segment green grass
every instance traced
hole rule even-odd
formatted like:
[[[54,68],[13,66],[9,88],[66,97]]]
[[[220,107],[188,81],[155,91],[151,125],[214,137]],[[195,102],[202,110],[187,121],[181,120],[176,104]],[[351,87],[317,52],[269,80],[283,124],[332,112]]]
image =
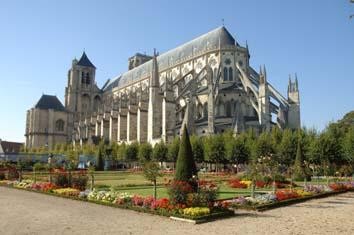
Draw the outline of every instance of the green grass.
[[[117,190],[123,192],[127,192],[132,194],[136,194],[144,196],[153,195],[153,187],[150,182],[145,179],[142,173],[133,172],[111,171],[101,171],[99,172],[95,172],[95,187],[101,189],[107,189],[112,187]],[[240,189],[230,188],[226,182],[233,176],[216,176],[212,174],[199,174],[200,179],[208,180],[212,180],[217,183],[219,187],[218,198],[221,199],[230,198],[238,196],[247,196],[251,194],[250,189]],[[157,191],[158,197],[168,197],[167,190],[164,184],[174,177],[172,174],[166,174],[162,177],[159,177],[157,182],[158,186]],[[49,177],[47,173],[42,172],[37,174],[37,181],[47,181]],[[24,178],[33,179],[33,175],[31,171],[24,174]],[[271,188],[267,188],[263,189],[257,189],[256,192],[268,192],[272,190]],[[328,182],[324,180],[319,180],[319,184],[324,184]],[[300,186],[302,186],[304,182],[295,182]],[[317,180],[315,180],[311,183],[317,183]]]

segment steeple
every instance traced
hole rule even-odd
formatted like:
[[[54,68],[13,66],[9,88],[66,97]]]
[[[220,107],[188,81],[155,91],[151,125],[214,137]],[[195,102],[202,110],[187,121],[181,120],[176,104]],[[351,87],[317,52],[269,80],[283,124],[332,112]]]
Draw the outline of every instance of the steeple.
[[[292,85],[291,78],[291,74],[289,74],[288,88],[288,93],[292,91]]]
[[[295,72],[295,91],[298,91],[298,82],[297,75]]]
[[[81,66],[95,68],[96,70],[96,68],[88,58],[84,50],[83,53],[80,59],[77,63],[77,65],[80,65]]]
[[[152,68],[151,73],[150,86],[153,87],[159,87],[159,76],[158,71],[157,54],[156,49],[154,49],[154,53],[152,61]]]
[[[263,65],[263,70],[265,81],[266,83],[267,79],[267,76],[266,69],[265,65]]]

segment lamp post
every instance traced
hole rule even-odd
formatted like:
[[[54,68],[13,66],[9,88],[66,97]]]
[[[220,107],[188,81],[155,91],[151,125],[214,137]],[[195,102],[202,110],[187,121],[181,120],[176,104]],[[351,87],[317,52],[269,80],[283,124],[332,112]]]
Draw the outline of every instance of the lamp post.
[[[52,171],[51,173],[52,167],[52,159],[53,155],[51,154],[49,154],[48,159],[48,163],[49,177],[49,182],[52,183]]]

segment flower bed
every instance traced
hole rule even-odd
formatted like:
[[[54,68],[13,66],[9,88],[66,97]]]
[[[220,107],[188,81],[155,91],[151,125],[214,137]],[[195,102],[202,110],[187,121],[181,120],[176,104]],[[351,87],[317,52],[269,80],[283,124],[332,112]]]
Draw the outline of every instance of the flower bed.
[[[281,206],[285,206],[291,204],[305,201],[311,199],[324,197],[340,193],[346,192],[350,190],[354,189],[354,184],[344,183],[334,183],[329,186],[321,185],[306,185],[303,190],[299,189],[293,190],[285,189],[281,190],[277,190],[275,194],[271,193],[263,194],[257,194],[254,198],[250,197],[238,197],[231,200],[226,200],[230,205],[230,207],[237,209],[245,209],[256,210],[260,211],[269,209]]]
[[[56,196],[78,200],[88,201],[94,203],[127,209],[131,209],[136,211],[171,217],[176,217],[190,219],[201,222],[205,222],[209,220],[229,216],[235,213],[227,208],[220,207],[216,205],[209,208],[197,207],[187,207],[186,205],[178,204],[173,204],[166,198],[155,199],[151,196],[143,197],[139,195],[132,195],[124,192],[110,191],[87,190],[83,191],[73,188],[60,188],[48,182],[42,182],[34,183],[28,180],[21,181],[23,182],[11,181],[0,181],[0,185],[29,191],[33,191]],[[207,183],[204,183],[203,187],[211,188],[214,186]]]

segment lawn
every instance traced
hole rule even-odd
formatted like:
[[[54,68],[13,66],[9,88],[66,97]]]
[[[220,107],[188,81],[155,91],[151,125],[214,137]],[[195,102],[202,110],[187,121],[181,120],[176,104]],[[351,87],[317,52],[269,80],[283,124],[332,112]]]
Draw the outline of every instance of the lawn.
[[[95,187],[99,189],[108,189],[112,187],[117,191],[126,192],[133,194],[143,195],[141,196],[153,195],[153,187],[151,183],[144,178],[143,174],[138,172],[116,171],[104,171],[100,172],[95,172]],[[219,188],[218,198],[221,199],[231,198],[242,195],[246,196],[250,195],[250,189],[237,189],[229,187],[227,183],[232,176],[228,175],[224,176],[216,176],[215,174],[211,174],[201,173],[199,175],[200,179],[208,180],[212,180],[218,184]],[[158,197],[168,197],[167,190],[165,186],[166,183],[173,178],[173,174],[164,174],[163,176],[158,178],[158,184],[157,191]],[[39,172],[37,175],[37,181],[47,181],[49,177],[48,178],[48,173],[43,172]],[[24,174],[24,178],[33,179],[33,172],[29,172]],[[271,188],[267,188],[263,189],[257,189],[256,192],[264,192],[271,191]],[[303,185],[303,182],[295,182],[299,185]],[[321,180],[321,184],[322,183],[326,182]]]

